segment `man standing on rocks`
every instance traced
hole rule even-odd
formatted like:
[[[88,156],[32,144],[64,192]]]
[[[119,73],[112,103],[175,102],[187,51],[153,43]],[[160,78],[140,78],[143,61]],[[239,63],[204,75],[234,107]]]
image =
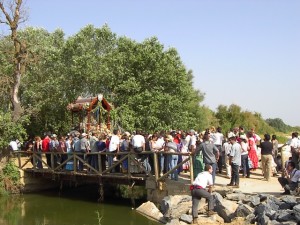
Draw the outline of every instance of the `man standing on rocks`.
[[[190,188],[191,189],[192,201],[192,208],[193,224],[197,224],[198,214],[198,209],[199,201],[200,201],[202,197],[208,200],[208,211],[207,213],[209,217],[210,216],[217,213],[213,211],[213,197],[211,194],[212,190],[213,182],[212,176],[213,168],[211,165],[207,164],[206,166],[205,164],[205,171],[198,174],[196,178]],[[206,189],[207,185],[208,187],[208,192]]]

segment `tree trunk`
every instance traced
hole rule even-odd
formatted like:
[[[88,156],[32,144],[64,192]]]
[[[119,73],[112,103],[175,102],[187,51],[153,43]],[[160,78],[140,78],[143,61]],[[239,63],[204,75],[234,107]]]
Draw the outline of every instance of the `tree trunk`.
[[[14,81],[11,93],[11,100],[13,108],[12,115],[13,121],[16,122],[19,120],[23,112],[23,109],[20,102],[19,95],[18,95],[21,79],[21,74],[19,68],[16,68],[15,74],[14,77]]]
[[[4,1],[0,1],[0,9],[4,15],[7,21],[2,21],[0,17],[0,22],[9,25],[11,32],[11,39],[14,44],[14,60],[15,68],[13,76],[13,82],[11,86],[11,90],[10,99],[13,107],[12,112],[12,117],[13,121],[17,122],[20,118],[23,112],[23,109],[19,97],[19,89],[21,81],[21,75],[25,73],[27,54],[27,48],[25,43],[22,43],[18,40],[17,33],[18,26],[20,22],[20,10],[23,0],[16,0],[12,1],[10,7],[5,8]]]

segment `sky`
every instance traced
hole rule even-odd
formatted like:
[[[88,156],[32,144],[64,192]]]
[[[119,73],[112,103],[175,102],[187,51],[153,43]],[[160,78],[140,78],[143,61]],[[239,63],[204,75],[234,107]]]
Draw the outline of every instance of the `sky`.
[[[29,18],[25,26],[41,27],[51,32],[58,28],[64,31],[67,37],[75,34],[88,24],[92,24],[96,27],[101,27],[106,23],[114,33],[120,36],[125,36],[139,42],[154,36],[163,44],[166,49],[172,47],[176,48],[186,68],[193,71],[194,79],[194,87],[205,94],[205,98],[202,103],[214,111],[220,104],[228,106],[232,104],[238,105],[244,110],[261,113],[263,118],[280,118],[287,124],[293,126],[300,126],[300,37],[300,0],[292,0],[183,0],[91,0],[79,1],[69,0],[27,0],[26,5],[28,9]]]

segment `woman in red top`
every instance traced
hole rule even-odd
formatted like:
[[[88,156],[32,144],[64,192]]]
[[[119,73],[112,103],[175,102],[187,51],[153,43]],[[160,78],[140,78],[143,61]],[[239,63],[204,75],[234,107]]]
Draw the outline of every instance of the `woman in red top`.
[[[248,142],[248,155],[250,159],[251,163],[252,164],[251,169],[255,169],[254,170],[258,168],[258,158],[256,150],[256,144],[254,139],[253,136],[252,132],[248,132],[247,134]]]

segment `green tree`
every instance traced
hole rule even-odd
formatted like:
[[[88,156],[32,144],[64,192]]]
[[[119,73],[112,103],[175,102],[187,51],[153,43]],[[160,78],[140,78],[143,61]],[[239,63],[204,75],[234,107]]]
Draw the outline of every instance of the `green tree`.
[[[290,126],[286,125],[282,120],[283,119],[277,118],[273,119],[269,118],[265,120],[267,121],[266,122],[272,127],[281,132],[286,133],[289,131],[290,131]]]
[[[10,37],[11,43],[13,47],[12,51],[8,53],[9,58],[12,69],[9,74],[5,74],[6,77],[9,78],[9,83],[8,87],[10,94],[10,99],[12,106],[11,112],[14,121],[16,122],[22,117],[23,109],[21,103],[19,94],[19,90],[21,83],[21,78],[25,73],[26,67],[30,61],[30,57],[31,55],[26,42],[19,37],[18,30],[19,25],[26,20],[26,13],[23,9],[23,0],[8,1],[1,0],[0,3],[0,11],[3,15],[3,17],[0,13],[0,23],[7,25],[10,31]]]
[[[269,133],[271,133],[270,134],[275,132],[274,128],[270,127],[262,117],[260,113],[254,112],[254,113],[247,111],[243,111],[240,106],[233,104],[228,107],[223,105],[220,105],[217,109],[216,116],[219,121],[220,125],[223,129],[224,131],[228,131],[231,127],[232,128],[240,126],[243,126],[246,131],[252,129],[250,128],[255,128],[256,132],[260,134]]]
[[[212,111],[206,107],[200,105],[204,98],[204,94],[193,88],[193,78],[192,71],[187,71],[175,48],[165,49],[155,36],[140,43],[125,37],[119,37],[108,28],[107,24],[98,29],[89,24],[72,37],[64,39],[64,34],[60,29],[50,33],[44,29],[28,28],[19,32],[19,36],[28,44],[35,59],[34,63],[28,65],[27,73],[23,75],[20,90],[22,106],[30,119],[30,123],[26,127],[29,133],[33,135],[48,130],[60,133],[66,132],[71,126],[70,114],[65,107],[79,96],[95,96],[100,93],[114,106],[113,119],[116,124],[128,130],[139,128],[149,131],[175,128],[188,129],[192,128],[203,129],[212,123],[217,123]],[[8,60],[4,58],[3,63],[0,63],[0,67],[8,71],[12,68],[7,65]],[[3,48],[7,47],[7,39],[3,38],[0,43]]]
[[[116,113],[115,122],[125,129],[131,129],[138,128],[147,130],[166,129],[178,127],[187,128],[193,120],[193,127],[197,121],[195,115],[190,111],[191,105],[195,106],[193,110],[200,109],[199,104],[203,99],[202,93],[193,89],[191,72],[186,70],[176,50],[172,48],[165,50],[163,45],[159,43],[156,37],[147,39],[141,43],[136,42],[126,37],[117,37],[106,25],[99,29],[89,25],[71,38],[67,40],[63,53],[68,72],[71,76],[69,80],[72,85],[68,90],[73,89],[75,94],[81,93],[81,95],[95,95],[101,92],[114,105]]]

